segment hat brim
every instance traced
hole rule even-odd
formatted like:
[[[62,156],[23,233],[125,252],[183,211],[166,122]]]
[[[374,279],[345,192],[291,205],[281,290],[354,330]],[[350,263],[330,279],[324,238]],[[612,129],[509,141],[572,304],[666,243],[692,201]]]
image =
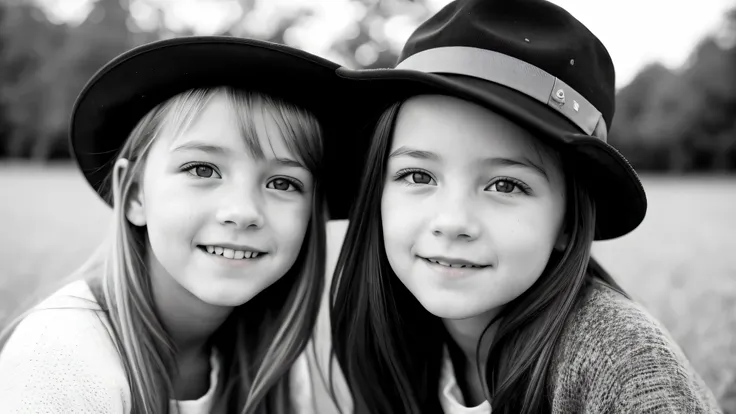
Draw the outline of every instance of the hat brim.
[[[97,72],[85,86],[76,101],[70,122],[69,137],[72,153],[88,182],[100,195],[104,179],[108,174],[122,145],[139,120],[157,105],[178,94],[193,88],[228,86],[263,92],[278,97],[308,110],[318,118],[323,129],[326,153],[325,158],[336,158],[331,150],[333,141],[344,139],[347,129],[353,126],[351,116],[355,113],[356,105],[346,105],[346,100],[355,97],[358,102],[359,92],[351,90],[348,82],[336,75],[337,64],[302,51],[282,45],[258,40],[219,36],[177,38],[154,42],[131,50],[117,57]],[[344,200],[329,181],[325,189],[328,196],[328,209],[340,218],[347,215],[350,200]]]
[[[608,240],[627,234],[637,227],[645,217],[647,206],[646,194],[638,176],[627,160],[614,148],[598,138],[587,136],[572,123],[536,100],[502,85],[466,76],[426,73],[412,70],[390,69],[356,70],[341,67],[337,72],[339,76],[362,83],[370,84],[370,92],[373,97],[380,96],[385,106],[421,94],[437,94],[453,96],[479,104],[503,115],[527,129],[559,150],[573,161],[570,165],[592,195],[596,206],[596,225],[595,240]]]

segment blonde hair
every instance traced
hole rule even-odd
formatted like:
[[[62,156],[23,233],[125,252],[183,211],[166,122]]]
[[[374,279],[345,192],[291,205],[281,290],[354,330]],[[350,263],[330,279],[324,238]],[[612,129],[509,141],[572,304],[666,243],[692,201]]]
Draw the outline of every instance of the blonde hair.
[[[323,285],[325,246],[325,221],[319,173],[323,151],[320,127],[315,117],[301,108],[267,95],[222,87],[209,89],[194,89],[178,95],[159,105],[144,116],[129,136],[113,163],[120,159],[128,159],[127,168],[112,168],[101,189],[102,196],[113,206],[113,225],[106,244],[78,272],[87,276],[93,291],[112,326],[111,336],[119,351],[131,389],[131,413],[164,413],[169,411],[169,400],[173,394],[172,377],[176,370],[175,346],[156,315],[151,285],[146,268],[145,229],[132,225],[125,216],[125,205],[144,168],[146,157],[153,142],[165,127],[177,137],[188,128],[214,95],[224,92],[238,115],[239,126],[248,148],[255,157],[263,157],[254,123],[255,116],[269,117],[276,123],[287,146],[316,177],[312,213],[304,242],[294,266],[279,280],[245,304],[237,307],[209,341],[223,359],[215,405],[227,412],[256,413],[285,413],[290,412],[288,370],[307,344],[315,322]]]

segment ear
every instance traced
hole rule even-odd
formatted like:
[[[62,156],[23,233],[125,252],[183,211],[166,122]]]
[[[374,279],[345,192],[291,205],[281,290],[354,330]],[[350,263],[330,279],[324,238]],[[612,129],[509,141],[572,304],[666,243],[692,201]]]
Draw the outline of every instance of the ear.
[[[136,226],[146,226],[146,220],[144,198],[142,187],[135,181],[131,186],[130,191],[126,200],[119,200],[125,203],[121,206],[129,222]],[[113,172],[113,187],[117,193],[117,203],[119,199],[120,184],[129,166],[129,160],[122,158],[116,161]]]

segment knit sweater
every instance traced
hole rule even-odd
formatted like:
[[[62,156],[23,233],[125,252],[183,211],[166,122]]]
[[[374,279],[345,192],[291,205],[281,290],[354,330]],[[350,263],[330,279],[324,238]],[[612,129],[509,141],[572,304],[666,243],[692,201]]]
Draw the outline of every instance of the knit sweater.
[[[692,367],[682,351],[663,326],[639,305],[601,283],[593,282],[576,304],[556,348],[548,375],[549,393],[553,413],[721,413],[715,397]]]
[[[670,339],[668,332],[640,306],[607,286],[594,282],[577,302],[555,350],[547,379],[552,413],[720,413],[714,396],[695,372],[678,346]],[[450,359],[446,356],[440,383],[440,400],[445,414],[491,414],[491,408],[488,402],[472,407],[466,407],[455,379]]]
[[[43,302],[18,325],[0,353],[0,413],[131,413],[131,391],[120,356],[111,335],[112,328],[85,281],[76,281],[66,286]],[[307,357],[302,354],[290,371],[291,399],[297,414],[314,414]],[[171,412],[181,414],[208,414],[214,403],[219,363],[215,352],[210,360],[211,369],[209,390],[197,400],[170,401]]]
[[[688,360],[663,327],[641,306],[601,283],[593,282],[578,299],[554,351],[547,377],[547,390],[552,414],[640,413],[721,413],[714,396],[691,366]],[[438,385],[439,399],[445,414],[491,414],[491,406],[487,401],[472,407],[466,406],[455,376],[449,356],[446,352],[441,377]],[[352,403],[344,377],[336,363],[332,367],[337,387],[336,398],[343,413],[352,411]],[[315,380],[315,398],[323,403],[318,412],[334,414],[339,412],[326,396],[328,390]],[[328,372],[328,356],[323,356],[318,364],[324,372]]]

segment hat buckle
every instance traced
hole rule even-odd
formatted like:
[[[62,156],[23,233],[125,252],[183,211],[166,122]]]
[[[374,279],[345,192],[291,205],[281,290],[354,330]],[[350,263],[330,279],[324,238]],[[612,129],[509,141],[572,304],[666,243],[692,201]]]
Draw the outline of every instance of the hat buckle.
[[[558,89],[553,96],[552,95],[553,100],[562,105],[564,105],[565,101],[565,94],[563,89]]]

